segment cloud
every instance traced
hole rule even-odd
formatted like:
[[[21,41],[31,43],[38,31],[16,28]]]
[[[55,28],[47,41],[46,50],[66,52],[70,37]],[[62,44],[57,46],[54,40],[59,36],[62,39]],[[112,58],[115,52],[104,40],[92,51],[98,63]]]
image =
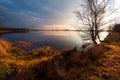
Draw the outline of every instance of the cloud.
[[[63,25],[56,24],[52,25],[44,25],[43,29],[47,30],[52,29],[67,29],[74,30],[75,28],[69,25]]]
[[[27,27],[31,28],[36,27],[40,25],[41,27],[45,25],[60,24],[58,25],[65,24],[67,23],[67,21],[71,20],[73,15],[71,15],[75,6],[75,4],[76,4],[78,0],[75,1],[71,0],[28,0],[30,1],[22,0],[0,0],[0,19],[4,24],[4,26],[9,27]]]

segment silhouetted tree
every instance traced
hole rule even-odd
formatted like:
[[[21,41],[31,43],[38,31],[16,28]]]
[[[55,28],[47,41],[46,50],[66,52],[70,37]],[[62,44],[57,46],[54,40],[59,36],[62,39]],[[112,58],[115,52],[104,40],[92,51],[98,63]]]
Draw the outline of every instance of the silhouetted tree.
[[[115,10],[116,9],[112,9],[110,8],[111,0],[81,0],[81,2],[80,6],[77,11],[75,11],[76,16],[77,14],[78,22],[80,22],[81,25],[81,22],[84,26],[85,29],[87,29],[83,31],[88,34],[89,34],[94,44],[97,44],[97,40],[101,41],[100,38],[100,31],[104,30],[104,29],[100,27],[103,26],[107,25],[110,21],[105,22],[104,20],[107,16],[107,15],[111,16],[109,15],[112,14]]]
[[[113,28],[114,33],[115,32],[119,32],[120,34],[120,24],[115,24]]]

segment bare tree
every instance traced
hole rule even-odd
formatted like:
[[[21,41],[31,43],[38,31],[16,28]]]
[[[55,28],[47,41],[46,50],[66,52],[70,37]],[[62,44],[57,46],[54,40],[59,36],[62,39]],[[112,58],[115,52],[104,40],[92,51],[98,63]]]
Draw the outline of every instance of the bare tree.
[[[81,2],[80,6],[75,13],[76,14],[79,21],[79,22],[83,24],[85,29],[86,29],[84,32],[90,35],[91,38],[94,44],[97,44],[97,40],[101,41],[100,38],[100,31],[104,30],[105,28],[101,26],[107,25],[110,21],[111,20],[105,21],[104,21],[108,14],[110,16],[115,10],[116,9],[112,9],[110,6],[111,2],[111,0],[81,0],[82,4]]]

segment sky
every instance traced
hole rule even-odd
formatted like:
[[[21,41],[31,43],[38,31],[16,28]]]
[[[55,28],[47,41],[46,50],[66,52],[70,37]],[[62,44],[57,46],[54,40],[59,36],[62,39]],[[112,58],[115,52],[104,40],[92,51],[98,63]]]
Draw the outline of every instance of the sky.
[[[80,1],[83,1],[81,0],[0,0],[0,23],[2,23],[4,27],[17,28],[27,28],[38,29],[58,28],[65,27],[70,29],[71,28],[72,30],[72,27],[75,23],[76,20],[75,15],[73,12],[78,6]],[[120,7],[120,0],[115,0],[115,7],[118,8]]]
[[[0,22],[2,23],[4,27],[17,28],[30,28],[35,29],[33,28],[40,29],[48,27],[47,28],[54,26],[52,27],[59,27],[64,26],[68,27],[74,24],[75,16],[73,12],[74,10],[77,6],[79,2],[79,0],[0,0]]]

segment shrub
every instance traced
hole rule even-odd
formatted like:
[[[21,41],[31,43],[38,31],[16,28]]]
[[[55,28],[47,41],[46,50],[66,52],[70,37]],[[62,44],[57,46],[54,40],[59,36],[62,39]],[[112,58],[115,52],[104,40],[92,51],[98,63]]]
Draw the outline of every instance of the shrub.
[[[116,32],[120,32],[120,24],[115,24],[113,28],[113,31]]]
[[[94,45],[96,46],[92,47],[85,51],[82,51],[80,55],[80,60],[81,66],[89,66],[87,65],[91,64],[91,62],[94,62],[98,60],[103,54],[105,50],[103,46],[98,45]]]
[[[86,56],[89,56],[87,57],[91,60],[95,60],[100,58],[103,54],[105,50],[103,47],[104,46],[96,45],[95,46],[89,49],[85,52]]]
[[[39,57],[43,57],[44,56],[48,57],[54,55],[56,52],[54,49],[48,46],[49,47],[43,47],[36,49],[32,51],[31,50],[31,54],[34,54],[34,56]]]

